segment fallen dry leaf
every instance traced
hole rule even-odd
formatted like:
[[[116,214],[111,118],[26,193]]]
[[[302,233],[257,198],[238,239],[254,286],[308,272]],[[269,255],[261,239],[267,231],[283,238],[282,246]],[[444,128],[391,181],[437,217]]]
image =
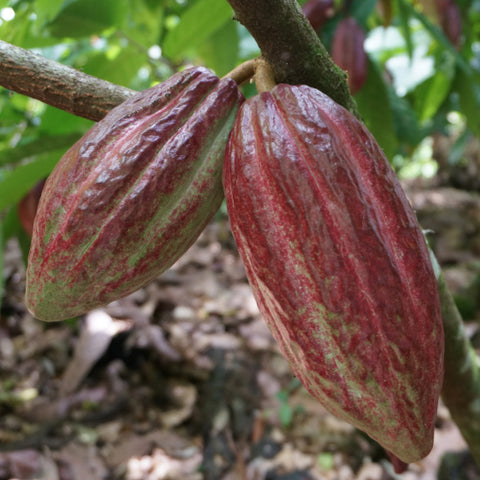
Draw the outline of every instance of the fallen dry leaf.
[[[123,321],[115,320],[103,310],[94,310],[86,315],[84,323],[82,325],[80,336],[76,344],[73,357],[62,377],[60,388],[60,395],[66,395],[75,391],[93,366],[104,353],[108,347],[114,335],[121,331],[130,327],[130,323]]]

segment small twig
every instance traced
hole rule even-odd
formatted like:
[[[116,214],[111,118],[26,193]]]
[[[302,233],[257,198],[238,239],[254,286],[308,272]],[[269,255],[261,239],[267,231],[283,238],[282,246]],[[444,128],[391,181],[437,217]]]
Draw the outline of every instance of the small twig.
[[[15,92],[26,95],[81,117],[96,121],[100,120],[113,108],[121,103],[136,92],[83,73],[29,51],[4,42],[0,40],[0,85]]]
[[[224,78],[232,78],[239,86],[247,82],[252,78],[255,73],[255,64],[256,60],[249,60],[244,62],[225,75]]]

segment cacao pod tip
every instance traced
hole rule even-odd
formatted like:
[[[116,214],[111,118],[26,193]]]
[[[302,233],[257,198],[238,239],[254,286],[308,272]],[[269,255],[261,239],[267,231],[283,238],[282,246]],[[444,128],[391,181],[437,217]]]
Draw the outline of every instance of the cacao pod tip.
[[[86,312],[82,311],[71,314],[68,310],[71,306],[63,305],[59,302],[58,297],[65,299],[70,298],[66,295],[63,295],[59,290],[57,285],[55,285],[57,294],[52,296],[45,292],[50,290],[47,285],[42,288],[43,295],[37,297],[35,294],[35,288],[32,287],[32,283],[30,280],[27,284],[25,296],[25,304],[27,309],[32,316],[37,319],[46,322],[56,322],[77,316]]]
[[[404,462],[397,457],[397,456],[390,452],[390,451],[386,450],[386,454],[387,453],[389,457],[395,472],[395,473],[400,474],[404,473],[408,468],[408,463]]]

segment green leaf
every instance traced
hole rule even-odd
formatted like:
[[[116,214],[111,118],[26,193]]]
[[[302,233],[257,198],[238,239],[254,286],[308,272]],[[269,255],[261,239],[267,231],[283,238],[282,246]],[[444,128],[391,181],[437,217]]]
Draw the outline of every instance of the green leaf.
[[[288,404],[289,396],[288,391],[282,390],[276,394],[278,400],[280,404],[278,414],[279,412],[279,418],[283,427],[287,427],[291,424],[293,417],[293,411],[292,407]]]
[[[105,53],[99,52],[91,56],[84,66],[82,70],[86,73],[122,86],[131,87],[132,83],[141,67],[147,64],[147,56],[146,52],[141,52],[135,47],[128,46],[120,50],[118,55],[113,59],[109,59]]]
[[[126,34],[129,40],[132,40],[141,45],[148,48],[158,43],[163,23],[164,10],[163,6],[157,5],[161,2],[154,6],[150,7],[144,1],[128,2],[128,11],[122,32]]]
[[[452,54],[458,66],[466,72],[471,72],[472,69],[444,34],[440,28],[432,23],[427,17],[416,10],[410,3],[405,0],[397,0],[399,3],[399,7],[404,9],[408,14],[410,16],[418,20],[436,41],[451,54]]]
[[[81,136],[81,133],[72,133],[70,134],[51,136],[43,136],[21,144],[16,147],[0,150],[0,166],[9,164],[11,166],[23,160],[37,155],[71,147]]]
[[[33,24],[31,17],[31,9],[26,6],[24,8],[16,10],[15,18],[7,22],[2,22],[0,26],[0,38],[5,41],[13,44],[27,48],[25,44],[25,37],[29,36],[29,32],[32,28]]]
[[[106,29],[116,25],[120,25],[125,15],[126,7],[126,0],[65,0],[62,8],[51,22],[48,23],[48,29],[51,35],[60,38],[77,38],[100,33]]]
[[[38,156],[36,160],[16,168],[12,170],[0,169],[0,211],[11,205],[15,204],[40,180],[48,176],[51,171],[61,157],[63,151],[55,153],[51,153]]]
[[[388,94],[393,115],[395,131],[397,138],[400,143],[406,143],[412,147],[416,146],[423,139],[424,135],[415,112],[406,99],[398,96],[392,87],[387,87]]]
[[[465,129],[458,137],[453,144],[450,146],[448,154],[448,165],[454,166],[460,164],[465,158],[465,151],[468,145],[471,144],[473,135],[471,129]]]
[[[0,309],[1,307],[3,298],[4,290],[4,280],[5,282],[4,273],[4,256],[5,242],[4,233],[3,222],[0,218]]]
[[[357,0],[353,2],[351,9],[351,15],[356,18],[359,23],[364,27],[367,21],[367,20],[376,6],[379,0]]]
[[[478,136],[480,136],[480,75],[470,74],[470,75],[459,69],[454,80],[453,88],[459,95],[459,100],[461,108],[461,111],[466,117],[467,124],[472,131]]]
[[[237,27],[233,21],[226,23],[197,48],[197,50],[205,65],[215,71],[218,76],[223,76],[236,66],[239,53],[239,37]]]
[[[282,426],[286,428],[290,426],[292,422],[293,416],[293,412],[292,408],[287,404],[289,403],[281,403],[280,407],[279,408],[279,418],[282,425]]]
[[[59,13],[62,8],[64,4],[64,0],[35,0],[35,7],[39,23],[44,24],[48,21],[53,19]]]
[[[387,158],[391,159],[395,153],[398,143],[395,134],[394,119],[390,104],[388,92],[379,67],[375,61],[369,60],[367,81],[355,97],[360,113],[367,127],[374,136],[384,151]]]
[[[415,100],[414,105],[420,122],[423,122],[432,118],[445,99],[449,92],[451,84],[451,78],[443,72],[437,72],[436,74],[423,82],[415,89]]]
[[[178,24],[171,30],[167,33],[162,46],[164,54],[168,57],[175,57],[181,54],[186,50],[197,45],[206,39],[228,21],[233,17],[233,12],[228,3],[224,0],[198,0],[182,15]]]
[[[79,132],[84,132],[94,124],[94,122],[74,115],[64,111],[47,105],[43,114],[41,117],[41,123],[38,131],[43,134],[58,136],[58,135],[69,134]]]
[[[410,60],[413,56],[414,47],[413,43],[412,34],[410,26],[410,15],[411,13],[402,0],[397,0],[397,9],[399,17],[400,27],[404,37],[406,43],[407,51]]]
[[[452,61],[444,60],[441,65],[437,67],[433,76],[427,79],[417,86],[413,92],[414,98],[414,106],[420,122],[430,120],[437,112],[439,108],[448,96],[450,91],[455,70],[455,63]]]
[[[335,465],[335,461],[333,453],[327,452],[323,452],[319,454],[317,458],[317,462],[321,469],[328,471],[333,469]]]

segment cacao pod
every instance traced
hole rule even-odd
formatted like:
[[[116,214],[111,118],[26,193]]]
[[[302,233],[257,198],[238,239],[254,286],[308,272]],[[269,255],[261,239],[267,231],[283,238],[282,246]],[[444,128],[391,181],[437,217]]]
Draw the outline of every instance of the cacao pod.
[[[302,6],[302,10],[304,14],[307,18],[315,31],[319,30],[332,15],[333,15],[334,11],[333,7],[334,7],[333,0],[310,0]]]
[[[460,49],[462,40],[462,20],[460,8],[456,2],[452,0],[437,0],[437,5],[440,24],[443,32],[457,50]]]
[[[36,217],[27,270],[26,305],[37,318],[51,321],[73,317],[122,297],[144,286],[174,263],[191,245],[218,209],[223,199],[222,166],[226,142],[242,97],[234,81],[230,79],[220,79],[205,68],[191,68],[175,75],[162,84],[136,94],[114,109],[103,119],[92,127],[62,158],[47,180]]]
[[[41,180],[20,200],[17,206],[17,210],[20,223],[29,237],[32,237],[34,220],[42,192],[46,180]]]
[[[364,48],[365,35],[361,27],[353,17],[349,17],[340,21],[335,30],[334,35],[332,40],[331,53],[332,58],[338,66],[347,72],[348,76],[348,83],[351,93],[354,94],[361,89],[367,79],[368,69],[368,58]]]
[[[305,388],[332,413],[364,431],[402,461],[408,463],[424,457],[432,448],[434,423],[443,374],[443,331],[437,286],[424,237],[413,212],[385,156],[373,137],[355,117],[324,94],[308,86],[279,85],[248,100],[241,107],[228,142],[224,167],[224,188],[232,231],[258,306],[282,352]]]

